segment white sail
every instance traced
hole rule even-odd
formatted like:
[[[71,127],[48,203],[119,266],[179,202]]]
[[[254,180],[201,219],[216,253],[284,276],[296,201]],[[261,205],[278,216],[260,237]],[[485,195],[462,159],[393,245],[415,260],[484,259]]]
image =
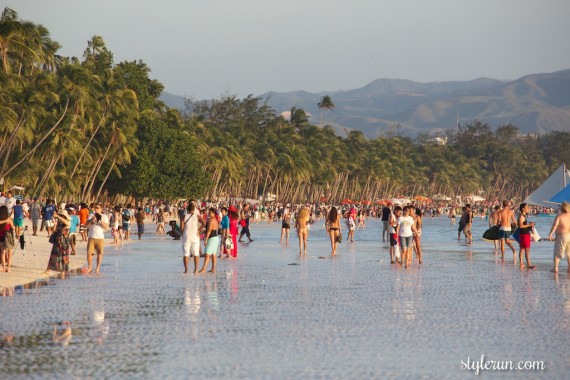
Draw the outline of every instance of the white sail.
[[[570,172],[566,169],[564,163],[536,190],[524,200],[524,203],[546,207],[554,207],[553,203],[549,202],[552,198],[552,197],[565,188],[568,183],[570,183]]]

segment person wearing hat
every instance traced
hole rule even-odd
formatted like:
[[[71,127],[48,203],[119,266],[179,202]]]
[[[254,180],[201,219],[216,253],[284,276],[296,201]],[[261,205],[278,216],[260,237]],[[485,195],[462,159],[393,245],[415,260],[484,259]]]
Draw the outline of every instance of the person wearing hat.
[[[69,229],[71,222],[71,218],[66,210],[63,210],[57,214],[54,214],[54,218],[57,223],[54,231],[50,236],[50,243],[52,243],[52,248],[46,271],[43,273],[48,274],[51,269],[51,271],[60,271],[63,278],[69,270],[69,256],[70,248]]]

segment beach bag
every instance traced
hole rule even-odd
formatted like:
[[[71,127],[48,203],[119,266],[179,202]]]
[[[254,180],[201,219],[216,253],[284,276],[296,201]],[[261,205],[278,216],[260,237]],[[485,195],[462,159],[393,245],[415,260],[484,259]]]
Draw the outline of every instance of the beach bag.
[[[401,255],[401,253],[399,245],[395,245],[394,248],[394,253],[396,258],[399,259],[400,259]]]
[[[225,240],[224,245],[227,251],[228,250],[232,250],[234,247],[233,243],[233,239],[231,237],[227,237]]]
[[[517,228],[511,236],[511,238],[515,240],[518,243],[520,243],[520,232],[518,228]]]
[[[342,235],[340,232],[337,236],[336,242],[337,241],[338,243],[342,243]]]
[[[541,240],[541,238],[537,231],[535,227],[533,227],[532,230],[531,235],[531,239],[532,237],[533,242],[537,242]]]

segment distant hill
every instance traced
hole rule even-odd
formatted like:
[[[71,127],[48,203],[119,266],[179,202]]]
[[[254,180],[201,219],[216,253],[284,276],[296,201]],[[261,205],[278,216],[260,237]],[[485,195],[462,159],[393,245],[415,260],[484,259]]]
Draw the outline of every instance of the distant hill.
[[[343,128],[360,130],[370,138],[378,137],[391,130],[398,129],[398,133],[415,136],[419,133],[431,133],[442,132],[456,127],[458,117],[461,124],[477,120],[488,123],[494,127],[504,123],[512,123],[518,127],[522,133],[545,133],[556,130],[570,130],[570,69],[548,74],[532,74],[513,81],[503,81],[487,78],[481,78],[470,81],[460,81],[423,83],[397,79],[378,79],[363,87],[353,90],[322,93],[311,93],[304,91],[297,91],[284,93],[270,92],[257,96],[268,101],[278,114],[294,107],[302,108],[313,115],[312,122],[317,124],[321,113],[317,105],[321,97],[326,94],[331,96],[336,107],[333,111],[326,111],[322,122],[333,126],[341,134]],[[163,98],[167,105],[174,104]]]

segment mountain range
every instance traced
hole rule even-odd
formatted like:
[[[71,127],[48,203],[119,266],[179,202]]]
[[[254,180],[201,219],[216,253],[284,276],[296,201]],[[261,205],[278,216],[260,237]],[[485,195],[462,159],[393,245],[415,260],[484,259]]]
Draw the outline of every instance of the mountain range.
[[[301,108],[310,113],[312,124],[319,124],[320,118],[319,102],[324,95],[330,95],[336,108],[324,111],[323,124],[331,125],[340,136],[349,130],[360,130],[369,138],[395,133],[414,137],[419,133],[433,135],[457,128],[457,123],[464,124],[477,120],[487,123],[494,128],[505,123],[511,123],[519,127],[520,132],[541,134],[559,130],[570,131],[570,69],[552,73],[528,75],[516,80],[504,81],[487,78],[480,78],[469,81],[456,81],[423,83],[399,79],[378,79],[358,89],[315,93],[303,91],[285,92],[269,92],[256,96],[267,102],[278,113],[290,111],[292,107]],[[184,109],[184,98],[164,92],[161,98],[169,107]]]

